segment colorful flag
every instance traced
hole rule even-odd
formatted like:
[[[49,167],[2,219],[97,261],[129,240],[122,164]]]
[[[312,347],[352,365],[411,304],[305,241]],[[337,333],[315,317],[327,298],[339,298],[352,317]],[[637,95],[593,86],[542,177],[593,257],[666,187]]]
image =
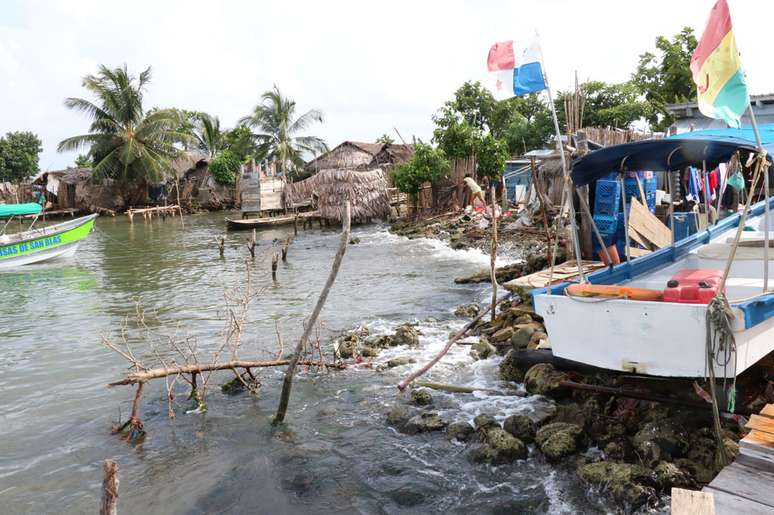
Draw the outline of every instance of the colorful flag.
[[[531,41],[523,42],[506,41],[494,44],[488,54],[487,65],[491,78],[490,88],[497,99],[505,99],[515,96],[521,96],[546,89],[545,81],[542,68],[542,57],[538,40],[536,38]]]
[[[691,60],[690,67],[698,92],[698,105],[701,112],[708,117],[724,120],[729,126],[737,128],[741,126],[740,119],[749,105],[749,96],[732,28],[730,13],[726,0],[718,0],[712,10],[706,27]]]

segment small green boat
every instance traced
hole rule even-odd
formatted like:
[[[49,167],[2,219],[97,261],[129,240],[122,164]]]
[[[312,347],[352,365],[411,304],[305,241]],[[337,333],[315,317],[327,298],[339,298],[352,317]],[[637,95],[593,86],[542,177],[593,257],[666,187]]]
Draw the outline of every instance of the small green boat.
[[[74,255],[78,245],[93,229],[95,218],[99,215],[93,214],[58,224],[36,229],[32,229],[42,209],[39,204],[30,203],[26,204],[0,204],[0,218],[7,218],[0,234],[0,269],[10,268]],[[35,215],[27,231],[11,234],[6,234],[6,230],[15,216]]]

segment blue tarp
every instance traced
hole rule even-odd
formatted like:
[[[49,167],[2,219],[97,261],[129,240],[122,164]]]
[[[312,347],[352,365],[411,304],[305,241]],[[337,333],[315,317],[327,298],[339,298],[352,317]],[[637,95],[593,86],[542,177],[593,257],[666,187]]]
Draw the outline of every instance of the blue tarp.
[[[0,204],[0,218],[7,218],[15,216],[38,214],[42,211],[42,206],[36,203],[26,203],[24,204]]]
[[[718,164],[728,161],[737,150],[755,151],[756,142],[751,128],[732,129],[709,129],[680,134],[659,140],[646,140],[608,147],[595,151],[575,160],[573,164],[572,179],[576,186],[582,186],[616,171],[637,171],[644,170],[663,171],[678,170],[690,165],[700,168],[705,161],[707,168],[715,168]],[[759,126],[762,143],[771,160],[774,153],[774,123]]]

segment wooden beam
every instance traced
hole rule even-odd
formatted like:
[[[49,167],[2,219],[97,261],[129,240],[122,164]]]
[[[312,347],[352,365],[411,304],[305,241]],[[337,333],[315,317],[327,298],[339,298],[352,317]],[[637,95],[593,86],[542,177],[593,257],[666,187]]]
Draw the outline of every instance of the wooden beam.
[[[671,511],[672,515],[715,515],[715,508],[714,497],[712,493],[688,490],[679,488],[672,488],[671,493]]]
[[[770,434],[774,439],[774,419],[765,416],[755,415],[751,415],[749,420],[745,427],[751,429]]]

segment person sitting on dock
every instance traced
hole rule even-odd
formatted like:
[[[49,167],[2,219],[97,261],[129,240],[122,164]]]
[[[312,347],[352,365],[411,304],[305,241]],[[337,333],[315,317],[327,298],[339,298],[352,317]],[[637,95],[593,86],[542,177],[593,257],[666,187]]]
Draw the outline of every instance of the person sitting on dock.
[[[482,189],[470,175],[466,174],[464,178],[464,181],[469,188],[471,192],[471,199],[470,204],[475,208],[475,203],[476,199],[480,200],[482,207],[486,207],[486,202],[484,198],[483,191]]]

